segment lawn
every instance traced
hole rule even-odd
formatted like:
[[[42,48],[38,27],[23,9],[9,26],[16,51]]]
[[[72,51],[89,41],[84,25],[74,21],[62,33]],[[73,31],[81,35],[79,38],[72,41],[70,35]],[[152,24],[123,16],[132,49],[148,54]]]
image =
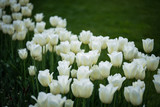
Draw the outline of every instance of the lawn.
[[[43,19],[46,23],[46,28],[50,28],[51,26],[49,22],[49,18],[56,15],[67,19],[67,29],[74,34],[78,35],[83,30],[90,30],[96,36],[102,35],[103,36],[108,36],[111,38],[115,38],[121,36],[126,38],[130,41],[134,41],[136,46],[140,52],[144,52],[142,44],[142,39],[149,38],[154,39],[154,51],[150,54],[155,54],[156,56],[160,56],[160,20],[159,22],[160,16],[160,0],[44,0],[30,0],[34,7],[32,17],[34,21],[34,15],[37,13],[44,13],[44,19]],[[1,40],[1,44],[0,63],[0,102],[1,106],[14,106],[21,107],[28,106],[29,104],[33,104],[36,102],[31,98],[32,92],[32,88],[28,85],[32,83],[28,74],[28,84],[23,87],[23,78],[21,77],[22,73],[21,70],[23,69],[22,60],[19,58],[17,50],[19,45],[19,41],[12,41],[10,37],[4,34],[0,31]],[[152,81],[153,79],[153,75],[157,73],[157,71],[151,72],[147,70],[146,73],[145,84],[146,82],[146,91],[145,89],[143,104],[141,105],[142,107],[144,103],[148,107],[160,107],[160,94],[156,93],[154,85]],[[101,55],[98,62],[102,61],[109,60],[108,54],[107,50],[102,50]],[[123,67],[119,68],[113,67],[110,74],[121,73],[123,77],[124,75],[122,68]],[[98,95],[98,92],[94,90],[96,94],[94,105],[96,107],[98,107],[100,102]],[[29,58],[26,61],[26,69],[33,63],[29,54]],[[136,81],[135,80],[129,80],[128,84],[124,84],[123,88],[125,86],[131,85],[131,82]],[[87,106],[91,106],[90,100],[87,100]],[[30,40],[33,35],[33,32],[29,34]],[[121,102],[117,102],[117,105],[123,106]],[[103,83],[103,81],[99,81],[96,83]],[[14,50],[10,50],[12,46]],[[46,90],[42,87],[41,88],[42,90]],[[74,96],[75,103],[77,103]],[[125,106],[132,106],[131,104]],[[22,43],[25,44],[26,40]],[[94,87],[99,87],[98,85]],[[25,45],[22,46],[25,48]],[[81,99],[78,100],[81,101]],[[78,106],[81,107],[81,105]]]

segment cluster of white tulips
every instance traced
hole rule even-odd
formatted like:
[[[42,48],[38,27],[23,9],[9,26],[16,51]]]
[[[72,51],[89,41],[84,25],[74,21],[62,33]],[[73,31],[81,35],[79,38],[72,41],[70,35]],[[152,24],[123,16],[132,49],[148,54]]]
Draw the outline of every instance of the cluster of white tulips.
[[[56,16],[51,16],[49,20],[52,27],[48,29],[45,29],[46,24],[43,20],[44,16],[42,12],[35,15],[35,22],[30,18],[22,18],[25,17],[30,17],[32,14],[33,4],[29,3],[29,0],[0,0],[0,21],[0,30],[5,34],[10,34],[13,40],[23,40],[26,38],[26,34],[30,31],[33,31],[34,33],[32,40],[26,42],[26,48],[18,50],[19,57],[24,61],[28,56],[28,51],[33,60],[32,64],[28,68],[29,74],[32,78],[33,86],[33,94],[32,98],[37,102],[35,105],[30,105],[30,107],[61,107],[65,104],[65,107],[73,107],[74,102],[73,100],[80,98],[84,99],[90,98],[94,90],[98,90],[99,94],[99,98],[102,103],[107,104],[111,104],[113,99],[118,100],[113,97],[119,97],[114,95],[115,92],[120,92],[122,86],[124,81],[129,81],[129,79],[136,79],[137,81],[132,83],[132,86],[124,87],[124,96],[126,101],[136,106],[141,105],[143,101],[143,94],[145,90],[145,85],[144,80],[146,76],[146,69],[148,73],[149,72],[155,71],[158,69],[159,63],[160,58],[152,54],[150,57],[148,53],[152,52],[154,47],[154,40],[149,38],[142,40],[143,44],[143,49],[147,54],[138,51],[133,41],[130,41],[126,38],[121,37],[113,39],[109,39],[109,36],[104,37],[102,36],[94,36],[92,32],[83,30],[79,35],[76,35],[66,29],[67,23],[66,19]],[[154,79],[153,82],[155,86],[157,93],[160,93],[160,72],[159,69],[157,75],[154,75]],[[109,52],[107,54],[111,60],[107,61],[98,61],[102,50],[106,50]],[[125,78],[119,73],[110,76],[112,67],[118,68],[122,68],[124,73]],[[5,7],[10,6],[12,14],[8,16],[5,11]],[[46,89],[50,88],[50,93],[44,92],[40,89],[40,85],[46,88]],[[109,84],[98,84],[97,88],[94,83],[99,80],[101,80]],[[75,99],[66,100],[66,97],[61,97],[67,95],[73,96],[74,95]],[[33,96],[39,95],[37,99]],[[85,100],[84,102],[83,106],[85,106]]]

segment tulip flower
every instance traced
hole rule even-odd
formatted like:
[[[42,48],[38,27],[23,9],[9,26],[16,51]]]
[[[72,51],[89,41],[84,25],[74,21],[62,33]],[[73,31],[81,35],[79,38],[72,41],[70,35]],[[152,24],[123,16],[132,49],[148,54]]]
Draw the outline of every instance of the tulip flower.
[[[77,40],[75,41],[71,41],[70,46],[72,47],[70,47],[72,52],[77,53],[81,50],[80,48],[82,43],[83,42],[81,42]]]
[[[79,41],[78,38],[78,36],[74,34],[71,34],[70,38],[70,42],[75,41]]]
[[[40,33],[42,33],[44,31],[46,24],[46,23],[42,21],[43,22],[37,22],[36,25],[36,30]]]
[[[58,76],[58,82],[60,86],[60,92],[63,94],[67,94],[69,92],[70,88],[70,84],[72,80],[71,77],[69,80],[69,76],[64,76],[63,74],[62,76]]]
[[[158,94],[159,92],[160,94],[160,75],[158,74],[153,76],[154,78],[153,82],[156,90]]]
[[[70,62],[65,60],[61,61],[58,62],[58,67],[57,68],[60,76],[61,75],[65,75],[70,76],[70,72],[71,66],[69,67]]]
[[[29,74],[30,76],[34,76],[36,73],[36,67],[34,66],[29,66],[28,68]]]
[[[143,44],[143,48],[146,53],[149,53],[153,51],[154,45],[154,39],[146,38],[148,39],[142,39]]]
[[[24,6],[25,5],[29,3],[29,0],[19,0],[20,5]]]
[[[51,34],[50,36],[49,34],[50,41],[49,41],[52,46],[54,46],[58,44],[58,35],[56,34]]]
[[[88,98],[90,97],[93,91],[93,86],[94,86],[92,82],[88,79],[82,79],[80,80],[74,79],[74,81],[71,85],[72,92],[75,97]]]
[[[133,88],[134,87],[138,87],[137,86],[144,90],[145,89],[145,85],[144,81],[138,80],[137,81],[132,83]]]
[[[33,10],[33,6],[34,7],[32,3],[27,3],[26,7],[27,6],[30,10]]]
[[[43,71],[39,71],[38,78],[39,81],[41,85],[45,87],[49,86],[49,85],[52,81],[53,75],[52,77],[53,73],[50,74],[48,69],[47,69]]]
[[[23,31],[17,32],[16,38],[17,36],[17,40],[20,40],[21,41],[25,39],[27,32],[26,30],[21,30]]]
[[[60,53],[66,53],[70,52],[70,45],[68,41],[64,41],[66,42],[62,42],[57,46],[55,48],[57,54],[60,55]]]
[[[73,107],[74,101],[73,101],[69,99],[65,101],[65,107]]]
[[[39,44],[37,45],[33,44],[31,47],[31,50],[30,48],[32,58],[34,58],[36,60],[41,61],[42,59],[42,48]]]
[[[20,13],[12,13],[12,16],[13,20],[22,20],[22,14]]]
[[[66,30],[62,31],[59,32],[59,37],[60,41],[69,41],[70,40],[71,32],[70,32]]]
[[[11,5],[11,10],[14,12],[19,12],[21,7],[22,6],[18,3],[15,3]]]
[[[146,67],[144,67],[141,65],[137,65],[137,72],[135,76],[136,79],[141,79],[142,81],[145,77],[145,73]]]
[[[11,16],[9,15],[4,15],[3,14],[2,19],[5,24],[10,24],[12,20]]]
[[[108,36],[104,36],[106,37],[103,37],[101,41],[102,41],[102,44],[101,49],[106,49],[107,47],[107,42],[109,41],[109,37]]]
[[[110,70],[112,66],[112,64],[107,61],[103,62],[102,60],[99,64],[99,68],[100,72],[103,77],[104,78],[108,77],[110,74]]]
[[[125,45],[127,45],[128,41],[128,39],[127,38],[119,37],[118,40],[118,45],[119,43],[118,47],[119,45],[118,49],[119,51],[123,51]]]
[[[74,63],[75,55],[73,52],[69,52],[66,54],[60,53],[60,54],[62,58],[62,60],[65,60],[70,62],[70,64],[73,64]]]
[[[124,92],[125,100],[126,98],[127,102],[131,102],[134,106],[137,106],[141,104],[143,99],[144,89],[145,88],[141,89],[138,85],[137,87],[129,86],[127,87],[124,88]]]
[[[37,13],[34,17],[36,21],[37,22],[41,22],[42,21],[44,16],[43,13]]]
[[[153,71],[155,71],[158,67],[160,58],[155,56],[156,55],[151,54],[153,55],[147,57],[147,69]]]
[[[142,58],[138,58],[140,59],[133,59],[133,63],[134,61],[137,65],[141,65],[143,68],[146,67],[147,63],[146,59]]]
[[[51,16],[49,20],[50,24],[53,26],[57,26],[59,21],[61,20],[61,18],[57,16],[53,16],[55,17]]]
[[[52,80],[52,81],[49,85],[50,89],[50,92],[55,95],[58,94],[60,94],[60,86],[57,80]]]
[[[2,9],[0,9],[0,19],[2,16]]]
[[[98,66],[99,65],[93,65],[91,69],[92,72],[91,72],[90,76],[91,80],[102,80],[103,78],[100,72],[100,70]]]
[[[27,50],[26,49],[26,48],[22,49],[19,49],[18,51],[19,57],[23,60],[27,58],[28,54]]]
[[[73,69],[71,71],[71,76],[72,78],[76,78],[77,76],[77,70]]]
[[[123,53],[124,53],[124,57],[126,60],[130,60],[134,59],[138,52],[138,50],[135,46],[129,45],[129,42],[128,44],[124,46]]]
[[[28,6],[23,6],[25,7],[21,7],[21,12],[23,16],[28,16],[28,17],[32,15],[32,10],[27,7]]]
[[[114,52],[110,54],[107,55],[110,57],[111,63],[114,65],[112,66],[120,67],[122,64],[123,57],[122,52]]]
[[[124,75],[125,73],[126,78],[131,79],[133,79],[135,76],[137,72],[137,64],[133,62],[132,63],[128,63],[124,62],[123,67]]]
[[[92,71],[88,69],[90,68],[87,66],[82,66],[78,68],[77,75],[77,79],[80,80],[85,78],[88,79]]]
[[[25,29],[25,25],[23,21],[19,20],[15,20],[14,22],[13,20],[13,25],[15,29],[17,32],[22,31]]]
[[[88,44],[91,36],[93,36],[92,32],[88,31],[81,30],[83,31],[81,32],[79,37],[80,41],[84,44]]]
[[[115,39],[111,39],[107,42],[108,50],[109,55],[110,54],[115,51],[119,51],[118,50],[119,45],[118,47],[118,42],[117,38]]]
[[[109,83],[110,85],[111,83],[114,87],[118,87],[118,89],[119,91],[121,87],[123,82],[126,78],[127,77],[121,77],[121,75],[120,74],[116,74],[112,76],[110,76],[107,78]]]
[[[100,83],[99,93],[99,97],[102,103],[109,104],[112,102],[114,94],[118,88],[119,87],[115,87],[111,84],[109,84],[105,86],[101,84]]]

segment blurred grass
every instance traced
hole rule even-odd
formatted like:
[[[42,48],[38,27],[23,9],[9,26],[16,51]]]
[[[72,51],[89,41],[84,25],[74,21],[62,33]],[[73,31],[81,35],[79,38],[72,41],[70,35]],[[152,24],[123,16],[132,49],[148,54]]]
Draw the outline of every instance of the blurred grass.
[[[142,39],[147,38],[153,38],[155,41],[154,49],[152,53],[156,55],[156,56],[160,56],[160,21],[159,23],[160,15],[160,0],[44,0],[30,0],[34,4],[33,15],[43,12],[45,17],[44,16],[44,20],[47,24],[46,29],[51,27],[49,23],[49,17],[57,15],[67,19],[67,29],[78,35],[83,30],[91,30],[92,33],[97,36],[101,35],[106,36],[110,36],[110,38],[115,38],[121,36],[125,37],[129,39],[129,41],[134,41],[136,46],[139,50],[144,53],[142,45]],[[31,86],[27,92],[22,85],[23,80],[20,76],[21,74],[20,70],[22,61],[18,58],[17,51],[18,45],[18,41],[15,41],[13,46],[15,50],[14,49],[14,54],[15,58],[10,57],[10,47],[11,39],[8,39],[5,34],[3,39],[2,31],[0,33],[3,40],[0,57],[1,60],[0,63],[1,70],[0,68],[0,79],[1,77],[0,84],[0,101],[1,106],[7,105],[12,106],[27,106],[34,101],[30,97],[32,93]],[[160,95],[156,93],[154,86],[152,82],[153,76],[156,72],[148,73],[150,72],[146,71],[147,75],[145,79],[147,93],[146,94],[146,90],[144,94],[145,99],[144,102],[146,106],[153,107],[160,107]],[[109,57],[107,55],[107,50],[102,50],[101,57],[100,55],[99,61],[109,60]],[[120,73],[124,76],[122,68],[118,68],[112,67],[111,74]],[[23,101],[23,93],[27,93],[26,101]],[[32,64],[30,58],[27,62],[27,67]],[[96,98],[98,99],[94,102],[99,102],[99,98],[97,93]],[[126,87],[129,85],[124,83]],[[135,81],[134,79],[129,81]],[[128,84],[131,85],[131,82]]]

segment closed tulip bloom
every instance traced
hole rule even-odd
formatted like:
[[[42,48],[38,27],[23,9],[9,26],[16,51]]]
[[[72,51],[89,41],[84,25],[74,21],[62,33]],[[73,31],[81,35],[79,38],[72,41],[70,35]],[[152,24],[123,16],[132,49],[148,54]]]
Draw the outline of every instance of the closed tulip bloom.
[[[36,67],[34,66],[29,66],[28,68],[29,74],[30,76],[34,76],[36,73]]]
[[[73,101],[69,99],[68,98],[65,102],[65,107],[73,107],[74,101]]]
[[[42,46],[46,45],[47,43],[47,39],[46,35],[42,34],[35,34],[33,38],[32,38],[34,42]]]
[[[6,32],[10,35],[13,35],[15,30],[13,25],[8,25],[7,30],[8,28],[8,32]]]
[[[154,45],[154,39],[146,38],[148,39],[142,39],[143,44],[143,48],[146,53],[149,53],[153,51]]]
[[[49,20],[50,24],[53,26],[57,26],[59,22],[61,19],[60,17],[56,16],[51,16]]]
[[[104,36],[106,37],[103,37],[101,41],[102,41],[102,44],[101,49],[106,49],[107,47],[107,42],[109,41],[109,37],[108,36]]]
[[[128,63],[124,62],[123,66],[123,70],[125,75],[127,79],[133,79],[135,76],[137,72],[137,64],[133,62],[132,63]]]
[[[70,32],[66,30],[64,31],[60,31],[59,36],[60,41],[69,41],[70,40],[71,32]]]
[[[88,44],[91,36],[93,36],[92,32],[88,31],[81,30],[83,31],[81,32],[79,37],[80,41],[84,44]]]
[[[109,55],[110,54],[115,51],[118,51],[118,48],[119,46],[117,38],[115,39],[111,39],[107,42],[108,50]]]
[[[102,80],[103,78],[103,77],[100,72],[99,66],[97,65],[93,65],[91,69],[92,72],[91,72],[90,76],[91,80]]]
[[[96,64],[97,64],[98,59],[100,55],[101,54],[97,51],[99,50],[91,50],[93,51],[89,51],[88,53],[90,56],[91,65]]]
[[[130,60],[134,59],[138,52],[138,49],[136,47],[132,46],[131,46],[127,44],[128,45],[125,45],[123,50],[124,56],[124,57],[126,60]]]
[[[42,21],[43,22],[37,22],[36,25],[36,30],[40,33],[42,33],[44,31],[46,24],[46,23]]]
[[[32,3],[27,3],[27,7],[31,10],[33,10],[33,6],[34,7]]]
[[[27,58],[28,54],[27,50],[26,49],[26,48],[22,49],[19,49],[18,51],[19,57],[23,60]]]
[[[37,45],[33,44],[31,47],[31,51],[30,49],[32,58],[34,58],[36,60],[41,61],[42,59],[42,48],[39,44]]]
[[[93,41],[91,45],[91,49],[94,50],[98,50],[98,52],[101,52],[101,48],[102,44],[101,41]]]
[[[49,85],[50,89],[50,92],[55,95],[58,94],[60,94],[60,86],[57,80],[52,80],[52,81]]]
[[[4,15],[3,14],[2,19],[5,24],[10,24],[12,20],[11,16],[9,15]]]
[[[137,72],[135,76],[136,79],[141,79],[142,81],[145,77],[145,73],[146,67],[141,66],[143,65],[138,65],[137,68]]]
[[[53,73],[51,74],[50,74],[48,69],[47,69],[43,71],[39,71],[38,78],[39,81],[41,85],[45,87],[49,86],[49,85],[52,81],[53,75],[52,77]]]
[[[41,22],[42,21],[44,16],[43,13],[37,13],[34,17],[36,21],[37,22]]]
[[[23,21],[26,27],[29,28],[29,27],[32,22],[33,21],[29,18],[25,18],[24,20],[23,18]]]
[[[12,16],[13,20],[22,20],[22,14],[20,13],[12,13]]]
[[[20,40],[21,41],[25,39],[27,32],[28,31],[25,30],[17,32],[17,40]]]
[[[102,60],[99,64],[99,68],[101,75],[105,78],[109,76],[110,74],[110,70],[112,66],[112,64],[107,61],[103,62]]]
[[[147,69],[151,71],[155,71],[158,67],[160,58],[155,56],[153,53],[151,56],[147,56]]]
[[[73,69],[71,71],[71,76],[72,78],[76,78],[77,76],[77,70]]]
[[[144,81],[138,80],[132,83],[133,88],[134,87],[139,87],[144,90],[145,89],[145,85]]]
[[[23,16],[27,16],[28,17],[32,15],[32,10],[30,9],[26,6],[22,7],[21,8],[21,12]]]
[[[128,39],[127,38],[119,37],[118,40],[119,47],[118,48],[119,51],[123,51],[124,46],[127,45],[128,41]]]
[[[100,83],[99,93],[99,97],[102,103],[109,104],[112,102],[114,94],[118,88],[119,87],[115,87],[111,84],[109,84],[105,86],[101,84]]]
[[[52,34],[50,35],[49,36],[50,40],[49,43],[53,46],[57,45],[58,43],[58,35],[56,34]]]
[[[77,40],[75,41],[71,41],[70,45],[72,46],[70,47],[72,52],[77,53],[81,50],[80,48],[82,43],[83,42],[81,42]]]
[[[34,31],[35,27],[35,22],[32,22],[29,26],[28,30],[30,31]]]
[[[61,61],[58,62],[58,67],[57,68],[60,76],[61,75],[65,75],[70,76],[70,72],[71,66],[69,66],[70,62],[65,60]]]
[[[120,74],[116,74],[112,76],[110,76],[107,78],[109,83],[110,85],[111,83],[114,87],[118,87],[118,89],[119,91],[121,87],[123,82],[126,78],[127,77],[121,77],[121,75]]]
[[[133,59],[133,63],[134,61],[137,65],[141,65],[144,69],[146,67],[147,63],[146,59],[144,58],[140,58],[138,59]]]
[[[120,67],[122,64],[123,57],[122,52],[114,52],[110,54],[107,55],[110,57],[111,62],[113,66]]]
[[[141,104],[143,99],[143,97],[144,89],[141,89],[138,85],[137,87],[129,86],[130,87],[126,87],[124,88],[124,92],[125,100],[126,98],[127,102],[131,102],[134,106],[137,106]]]
[[[152,76],[154,77],[154,78],[153,82],[156,90],[158,94],[159,92],[160,94],[160,75],[159,74],[157,75]]]
[[[67,26],[67,22],[66,19],[61,19],[58,23],[57,27],[64,28]]]
[[[11,5],[11,10],[14,12],[19,12],[21,7],[19,3],[14,3],[16,4]]]
[[[17,32],[23,31],[25,29],[25,25],[23,21],[19,20],[15,20],[14,22],[13,20],[13,25],[14,27]]]
[[[65,75],[61,76],[58,76],[58,82],[60,86],[60,92],[63,94],[67,94],[69,92],[70,88],[70,84],[72,80],[71,77],[69,80],[69,76],[63,76]]]
[[[74,41],[78,41],[78,36],[74,34],[71,34],[70,41],[70,42]]]
[[[62,42],[57,46],[55,48],[57,54],[60,55],[60,53],[65,53],[65,54],[69,52],[70,52],[70,45],[68,41],[64,41],[66,42]]]
[[[70,62],[70,64],[73,64],[74,63],[75,55],[73,52],[68,52],[67,54],[63,54],[63,53],[60,54],[62,58],[62,60],[65,60]]]
[[[80,80],[86,78],[84,79],[88,79],[92,71],[90,69],[89,71],[89,66],[81,66],[78,68],[77,75],[77,79]]]
[[[82,79],[80,80],[74,79],[74,81],[71,86],[72,92],[75,97],[85,98],[89,98],[91,95],[93,91],[93,86],[94,86],[92,82],[88,79]]]

